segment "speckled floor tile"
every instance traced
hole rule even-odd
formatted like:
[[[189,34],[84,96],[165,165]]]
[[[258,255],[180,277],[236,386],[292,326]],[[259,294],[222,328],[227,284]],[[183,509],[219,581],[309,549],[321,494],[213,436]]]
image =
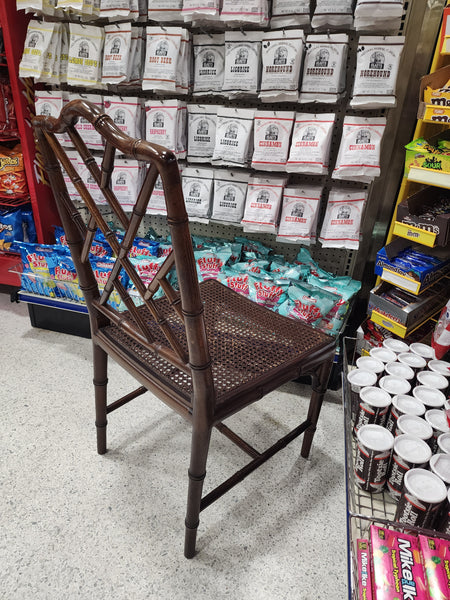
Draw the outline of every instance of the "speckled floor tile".
[[[109,452],[103,456],[96,455],[90,340],[32,328],[25,304],[11,304],[8,296],[0,293],[0,324],[2,335],[0,470],[0,599],[5,600],[58,600],[63,599],[157,600],[341,600],[347,597],[343,418],[339,392],[328,392],[309,460],[300,458],[301,439],[297,440],[201,514],[196,557],[189,561],[183,558],[184,517],[190,435],[186,423],[148,393],[109,416]],[[293,382],[227,422],[261,449],[270,444],[277,434],[295,425],[297,415],[304,416],[309,388]],[[205,484],[206,491],[246,461],[246,457],[220,434],[214,431]],[[111,362],[110,389],[116,390],[114,397],[132,389],[133,383]]]

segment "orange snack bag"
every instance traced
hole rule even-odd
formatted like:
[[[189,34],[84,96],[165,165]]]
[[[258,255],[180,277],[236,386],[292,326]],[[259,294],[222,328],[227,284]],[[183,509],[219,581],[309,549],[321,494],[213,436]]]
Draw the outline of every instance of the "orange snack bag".
[[[4,146],[0,146],[0,197],[9,198],[16,198],[28,195],[28,189],[24,167],[23,156],[20,143],[12,149],[8,148]]]

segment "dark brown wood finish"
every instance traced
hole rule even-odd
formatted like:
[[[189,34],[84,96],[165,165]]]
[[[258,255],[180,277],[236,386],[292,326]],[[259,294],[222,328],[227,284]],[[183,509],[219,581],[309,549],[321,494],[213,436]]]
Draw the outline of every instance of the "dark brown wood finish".
[[[188,218],[185,207],[177,161],[173,153],[158,145],[129,137],[117,128],[109,117],[87,101],[75,100],[65,106],[59,118],[36,117],[33,122],[39,147],[42,152],[66,236],[89,312],[93,346],[93,362],[98,453],[106,453],[107,414],[149,390],[190,422],[192,431],[188,478],[189,483],[185,527],[185,557],[194,557],[200,512],[299,435],[305,432],[301,455],[308,458],[335,352],[335,340],[299,322],[281,316],[261,307],[215,281],[198,282]],[[307,418],[291,432],[265,451],[259,452],[223,424],[223,420],[261,398],[284,383],[305,374],[312,375],[313,387]],[[167,218],[173,250],[149,286],[143,283],[129,258],[129,251],[142,220],[158,174],[162,181],[166,200]],[[202,492],[212,428],[216,427],[253,458],[248,464],[203,498]],[[148,164],[146,177],[131,214],[125,213],[111,189],[110,183],[116,154],[123,154]],[[66,131],[126,233],[120,240],[109,227],[55,135]],[[101,230],[112,249],[116,262],[107,284],[101,294],[88,258],[89,252],[97,227]],[[140,387],[114,402],[107,403],[107,371],[108,355],[139,381]],[[74,127],[79,116],[87,119],[105,139],[104,159],[100,168]],[[89,214],[87,226],[66,190],[61,165],[70,177],[81,196]],[[121,268],[127,272],[142,299],[138,306],[119,281]],[[116,310],[107,302],[114,290],[122,297],[125,310]],[[178,290],[170,284],[171,270],[176,270]],[[155,300],[154,294],[161,288],[164,296]]]

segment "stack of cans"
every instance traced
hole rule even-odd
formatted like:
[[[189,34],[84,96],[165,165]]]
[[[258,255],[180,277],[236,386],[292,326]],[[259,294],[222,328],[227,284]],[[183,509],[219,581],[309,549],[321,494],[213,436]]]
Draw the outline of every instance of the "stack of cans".
[[[450,363],[435,359],[434,350],[426,344],[416,343],[409,345],[402,341],[390,338],[384,341],[382,347],[372,349],[369,355],[357,358],[356,365],[347,375],[350,391],[353,434],[356,438],[355,477],[358,487],[370,493],[378,493],[386,490],[398,504],[394,520],[418,527],[433,528],[450,534],[450,431],[447,415],[450,411],[448,399],[450,376]]]

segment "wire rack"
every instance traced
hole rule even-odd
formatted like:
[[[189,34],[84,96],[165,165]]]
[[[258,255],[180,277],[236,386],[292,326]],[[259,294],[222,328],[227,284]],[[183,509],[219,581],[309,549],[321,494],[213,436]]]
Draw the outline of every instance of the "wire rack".
[[[349,371],[354,368],[357,356],[356,339],[345,337],[342,344],[343,358],[342,386],[343,394],[346,462],[347,516],[348,574],[348,596],[350,600],[358,600],[358,571],[357,566],[356,543],[359,538],[368,539],[370,535],[370,525],[376,525],[402,532],[421,534],[437,537],[450,541],[450,537],[434,530],[429,530],[399,523],[395,521],[395,516],[397,504],[387,492],[372,494],[364,491],[356,484],[354,472],[354,461],[356,450],[356,440],[352,433],[351,402],[350,386],[346,376]]]

